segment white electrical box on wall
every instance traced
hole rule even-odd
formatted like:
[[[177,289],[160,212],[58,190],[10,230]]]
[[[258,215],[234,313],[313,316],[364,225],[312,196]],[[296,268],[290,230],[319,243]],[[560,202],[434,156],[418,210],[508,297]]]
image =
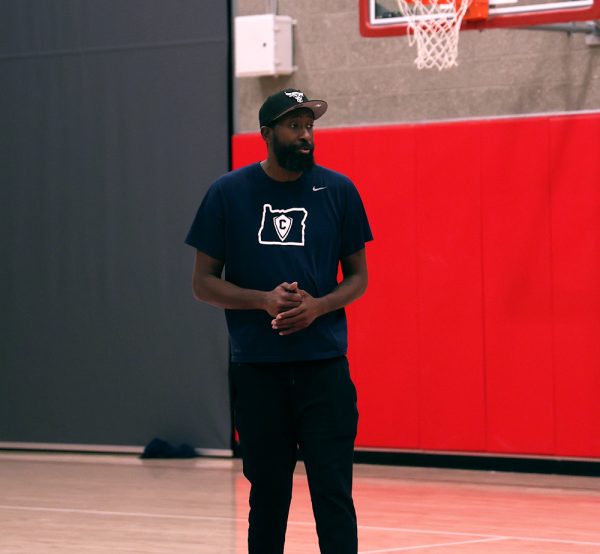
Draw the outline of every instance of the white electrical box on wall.
[[[235,42],[235,77],[250,77],[288,75],[294,72],[296,68],[293,64],[293,35],[292,28],[295,22],[290,16],[281,16],[273,14],[265,14],[250,16],[240,16],[235,18],[234,38]]]

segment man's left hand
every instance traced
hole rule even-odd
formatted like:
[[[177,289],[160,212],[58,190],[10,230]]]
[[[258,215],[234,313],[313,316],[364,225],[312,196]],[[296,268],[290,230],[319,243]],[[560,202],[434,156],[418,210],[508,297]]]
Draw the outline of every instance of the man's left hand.
[[[279,335],[283,336],[292,334],[307,327],[318,317],[323,314],[319,300],[303,290],[299,289],[298,290],[302,297],[302,301],[299,306],[284,312],[279,313],[271,323],[273,329],[279,331]]]

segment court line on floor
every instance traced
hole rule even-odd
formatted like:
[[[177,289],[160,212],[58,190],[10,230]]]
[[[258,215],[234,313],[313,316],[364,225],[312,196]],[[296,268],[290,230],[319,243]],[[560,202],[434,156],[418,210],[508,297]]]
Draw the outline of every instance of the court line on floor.
[[[71,513],[106,516],[153,518],[160,519],[173,519],[201,521],[247,522],[247,518],[190,515],[141,512],[131,512],[83,509],[75,508],[42,507],[30,506],[6,505],[0,504],[0,509],[9,510],[40,512]],[[529,537],[506,535],[495,535],[489,534],[407,528],[364,525],[359,524],[358,528],[362,530],[375,531],[402,532],[418,534],[425,534],[449,536],[477,537],[488,540],[496,540],[500,539],[522,541],[567,544],[587,546],[600,546],[600,542],[538,537]],[[315,527],[315,522],[289,521],[288,525],[306,526]]]
[[[429,534],[465,537],[477,537],[490,538],[498,536],[485,533],[457,532],[459,531],[444,531],[424,529],[420,529],[396,527],[390,527],[369,525],[359,524],[358,527],[364,529],[374,531],[397,532],[403,532],[419,534]]]
[[[506,535],[494,535],[483,533],[475,533],[451,531],[446,531],[408,528],[394,527],[387,527],[364,525],[358,525],[358,528],[373,531],[405,532],[407,533],[440,535],[491,538],[489,539],[500,538],[521,541],[540,542],[581,545],[588,546],[600,546],[600,542],[592,541],[584,541],[553,538],[533,537]]]
[[[95,510],[72,508],[55,508],[27,506],[5,505],[0,505],[0,509],[42,512],[69,513],[74,513],[105,516],[152,518],[161,519],[176,519],[198,521],[223,521],[227,522],[236,521],[247,522],[246,518],[223,517],[215,516],[199,516],[179,514],[147,513],[149,512],[129,512],[115,511]]]
[[[491,542],[495,542],[504,540],[508,540],[508,537],[498,536],[498,537],[465,541],[441,543],[436,543],[424,545],[416,545],[403,547],[389,548],[373,550],[360,551],[359,554],[376,554],[398,552],[416,550],[427,548],[433,548],[451,546],[455,546],[478,543]]]
[[[593,546],[600,546],[600,542],[590,541],[581,541],[565,539],[536,537],[529,537],[506,535],[494,535],[483,533],[475,533],[451,531],[446,531],[408,528],[394,527],[388,527],[364,525],[359,525],[357,528],[372,531],[407,532],[406,533],[439,535],[452,536],[477,537],[494,539],[499,538],[523,541],[544,542],[570,544]]]

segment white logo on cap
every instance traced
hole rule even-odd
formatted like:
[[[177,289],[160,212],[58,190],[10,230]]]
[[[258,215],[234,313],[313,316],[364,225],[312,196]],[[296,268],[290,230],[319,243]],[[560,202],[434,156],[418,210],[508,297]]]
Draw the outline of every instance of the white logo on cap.
[[[304,99],[303,98],[304,94],[301,92],[285,92],[285,94],[289,97],[293,98],[299,103],[303,103]]]

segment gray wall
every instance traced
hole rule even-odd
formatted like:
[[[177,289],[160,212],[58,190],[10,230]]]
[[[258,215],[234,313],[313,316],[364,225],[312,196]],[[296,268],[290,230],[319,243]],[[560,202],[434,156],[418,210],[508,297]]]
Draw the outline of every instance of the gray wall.
[[[230,422],[227,385],[227,339],[222,312],[193,302],[191,291],[192,250],[182,243],[201,197],[212,180],[229,168],[229,136],[228,3],[190,0],[62,0],[58,2],[7,0],[0,3],[0,73],[0,119],[2,123],[0,227],[1,245],[0,294],[0,443],[20,442],[139,446],[156,436],[206,449],[230,449]]]
[[[364,38],[359,34],[358,0],[278,0],[278,14],[291,16],[297,20],[295,43],[297,72],[290,77],[237,78],[238,104],[238,132],[257,131],[257,108],[268,94],[288,86],[301,88],[310,96],[328,100],[330,109],[319,123],[320,127],[389,123],[592,109],[600,109],[600,47],[586,47],[583,35],[523,30],[495,30],[462,32],[459,45],[459,66],[446,71],[416,69],[413,62],[415,54],[406,37]],[[272,3],[264,0],[237,0],[236,15],[266,14]]]

